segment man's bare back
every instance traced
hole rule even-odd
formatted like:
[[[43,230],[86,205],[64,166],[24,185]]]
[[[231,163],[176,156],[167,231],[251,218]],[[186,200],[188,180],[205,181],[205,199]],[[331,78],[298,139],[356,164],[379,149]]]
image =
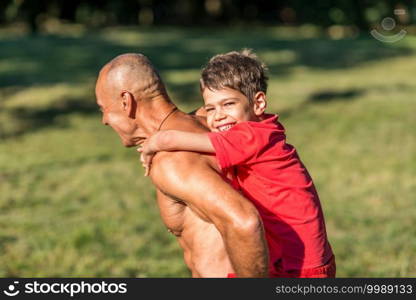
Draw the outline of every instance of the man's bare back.
[[[162,219],[167,227],[177,238],[184,251],[185,262],[191,270],[193,277],[223,277],[233,272],[242,277],[260,277],[267,276],[268,257],[263,227],[257,211],[249,201],[236,191],[221,177],[216,161],[212,156],[188,152],[161,152],[154,157],[150,176],[157,189],[157,199]],[[176,109],[168,96],[160,79],[148,60],[143,56],[135,54],[127,54],[116,58],[101,69],[96,88],[97,102],[103,112],[103,123],[112,127],[120,136],[125,146],[138,146],[150,135],[160,129],[178,129],[195,132],[208,131],[197,117],[188,115]]]
[[[158,201],[163,221],[170,231],[175,234],[184,252],[185,261],[192,271],[194,277],[222,277],[235,272],[231,264],[220,233],[210,219],[206,212],[197,207],[190,208],[186,203],[171,194],[172,187],[166,186],[166,182],[181,185],[191,185],[198,181],[198,190],[194,193],[199,194],[203,191],[211,193],[210,188],[217,189],[221,187],[212,186],[207,182],[209,177],[216,181],[223,179],[218,175],[218,169],[215,159],[211,156],[188,152],[170,153],[161,153],[156,156],[150,175],[155,185],[159,188]],[[178,116],[174,115],[168,121],[164,129],[180,129],[195,132],[208,131],[196,119],[178,112]],[[202,183],[194,176],[199,173]],[[224,182],[227,190],[229,185]],[[207,189],[202,189],[204,184]]]

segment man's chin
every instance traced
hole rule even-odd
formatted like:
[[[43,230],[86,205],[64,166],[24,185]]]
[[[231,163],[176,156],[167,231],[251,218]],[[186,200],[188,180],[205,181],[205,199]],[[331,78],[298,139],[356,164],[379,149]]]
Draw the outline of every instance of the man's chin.
[[[127,141],[128,140],[122,140],[122,144],[125,145],[123,146],[128,148],[131,147],[140,146],[145,140],[144,138],[141,138],[139,139]]]
[[[122,140],[122,143],[124,147],[129,148],[135,146],[135,143],[134,143],[130,141],[128,141]]]

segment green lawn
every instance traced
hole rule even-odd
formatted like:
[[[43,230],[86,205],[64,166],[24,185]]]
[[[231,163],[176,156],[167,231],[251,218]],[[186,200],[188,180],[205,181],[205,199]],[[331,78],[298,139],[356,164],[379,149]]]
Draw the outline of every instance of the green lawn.
[[[95,78],[101,66],[116,55],[127,52],[141,52],[147,55],[161,71],[172,97],[182,109],[189,111],[201,105],[198,84],[200,67],[214,54],[245,47],[252,48],[270,67],[269,112],[279,113],[287,131],[289,142],[295,145],[316,183],[324,209],[330,241],[337,257],[338,275],[344,277],[416,277],[416,246],[415,207],[416,181],[415,70],[416,37],[410,36],[395,44],[384,44],[373,39],[367,33],[356,39],[331,40],[322,35],[303,29],[268,28],[232,30],[228,28],[186,30],[175,28],[115,28],[95,32],[71,31],[56,35],[23,36],[4,30],[0,31],[0,276],[33,277],[41,276],[56,277],[190,277],[183,262],[182,253],[175,240],[162,225],[154,199],[155,193],[149,179],[145,178],[135,150],[123,148],[116,133],[100,124],[100,114],[95,104],[94,90]]]

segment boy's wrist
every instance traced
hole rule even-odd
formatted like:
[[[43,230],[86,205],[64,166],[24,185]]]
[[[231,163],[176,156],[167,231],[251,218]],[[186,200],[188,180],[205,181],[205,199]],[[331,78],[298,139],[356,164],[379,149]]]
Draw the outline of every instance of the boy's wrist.
[[[149,140],[148,144],[147,145],[146,153],[149,154],[155,153],[157,150],[155,148],[154,138],[152,136]]]
[[[151,153],[155,153],[160,151],[164,151],[163,138],[161,138],[164,133],[160,131],[158,132],[157,132],[150,138],[149,143],[149,149]]]

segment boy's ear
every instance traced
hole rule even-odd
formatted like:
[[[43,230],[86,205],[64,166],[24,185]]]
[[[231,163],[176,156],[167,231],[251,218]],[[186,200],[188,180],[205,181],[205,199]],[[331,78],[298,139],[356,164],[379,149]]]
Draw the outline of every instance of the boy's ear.
[[[264,112],[267,106],[267,102],[265,93],[261,91],[255,94],[253,101],[254,108],[254,112],[256,116],[261,116]]]
[[[122,101],[122,109],[127,113],[130,118],[135,118],[136,111],[137,105],[136,100],[132,94],[130,92],[126,91],[122,91],[121,95]]]

